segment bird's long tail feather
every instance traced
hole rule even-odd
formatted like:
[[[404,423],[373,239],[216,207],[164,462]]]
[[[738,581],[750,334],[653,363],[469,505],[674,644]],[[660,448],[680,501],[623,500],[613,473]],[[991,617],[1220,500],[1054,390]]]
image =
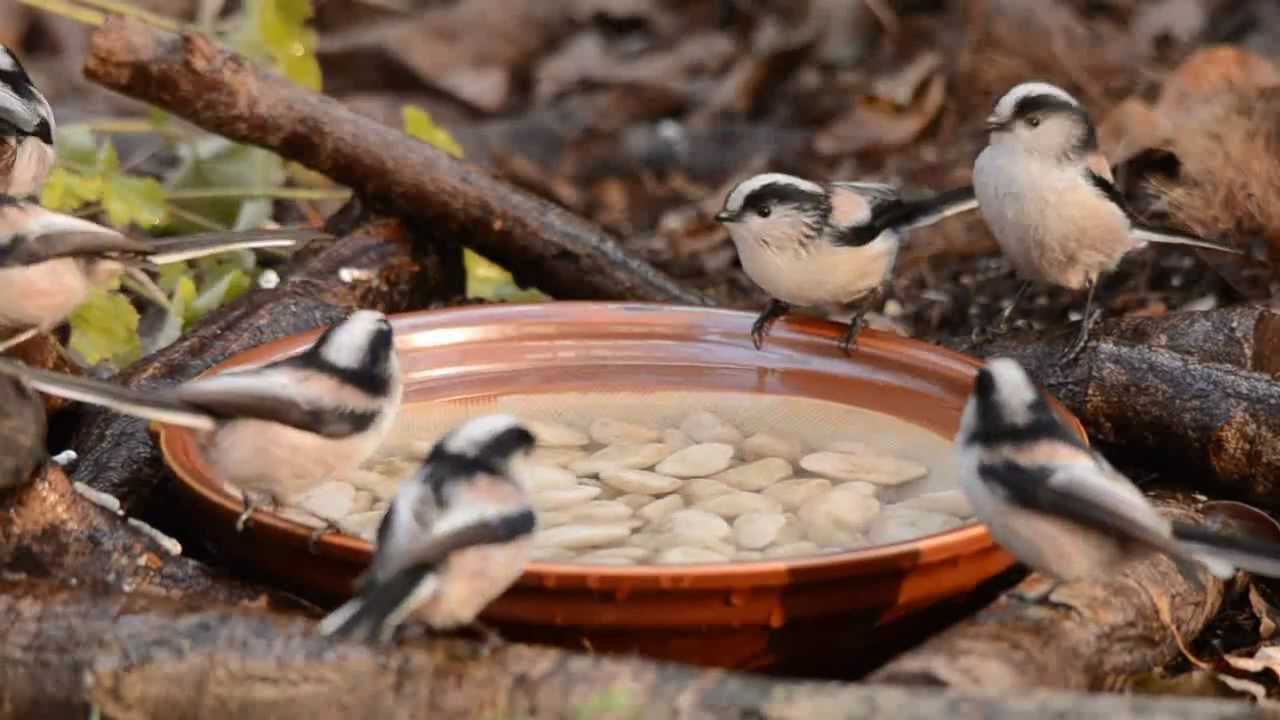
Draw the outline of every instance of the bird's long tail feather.
[[[89,378],[57,373],[31,367],[19,362],[0,358],[0,373],[16,378],[37,391],[60,397],[101,406],[115,411],[153,421],[204,431],[213,430],[216,421],[208,415],[160,391],[139,392],[122,386]]]
[[[1203,239],[1196,236],[1171,230],[1146,227],[1135,225],[1132,231],[1133,237],[1141,243],[1156,243],[1180,245],[1197,247],[1235,254],[1243,254],[1242,250]]]
[[[277,248],[288,248],[319,239],[331,239],[331,235],[322,231],[303,228],[287,228],[275,230],[258,230],[227,232],[210,232],[150,240],[152,251],[146,258],[152,264],[161,265],[190,260],[235,250]]]
[[[423,563],[406,568],[383,582],[367,582],[358,595],[323,618],[318,628],[321,635],[343,638],[356,637],[372,642],[381,640],[414,607],[421,603],[423,598],[417,596],[430,591],[435,579],[431,576],[435,565]]]
[[[932,197],[917,201],[905,202],[895,214],[893,224],[904,230],[910,230],[933,224],[953,215],[974,210],[978,205],[973,186],[965,186],[942,192]]]
[[[1280,578],[1280,545],[1268,541],[1225,534],[1207,528],[1176,522],[1173,526],[1173,535],[1183,548],[1195,553],[1213,569],[1215,564],[1225,564],[1265,577]]]

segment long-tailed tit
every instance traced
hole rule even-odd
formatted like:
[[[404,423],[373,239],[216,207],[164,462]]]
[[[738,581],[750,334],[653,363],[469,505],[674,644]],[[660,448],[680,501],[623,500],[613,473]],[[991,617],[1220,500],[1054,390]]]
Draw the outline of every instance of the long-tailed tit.
[[[1165,553],[1178,561],[1198,561],[1219,577],[1229,577],[1238,568],[1270,577],[1280,577],[1280,546],[1257,540],[1227,536],[1204,528],[1175,523],[1161,515],[1137,487],[1096,452],[1087,447],[1050,408],[1047,398],[1015,360],[995,357],[979,372],[955,441],[954,460],[960,472],[960,481],[977,517],[987,525],[994,539],[1023,563],[1056,581],[1040,597],[1046,597],[1059,583],[1105,577],[1128,562],[1151,552]]]
[[[789,175],[768,172],[743,181],[730,192],[715,219],[727,227],[746,274],[772,298],[751,329],[755,348],[760,348],[773,322],[795,306],[820,307],[855,305],[855,314],[840,345],[848,353],[862,327],[864,315],[880,297],[893,269],[900,244],[901,233],[977,207],[972,187],[964,187],[918,201],[903,201],[894,187],[878,183],[834,182],[823,185]]]
[[[103,407],[156,422],[189,428],[197,432],[199,445],[215,479],[238,487],[244,494],[244,511],[236,524],[239,530],[264,499],[278,505],[319,483],[357,467],[378,449],[394,421],[402,396],[402,382],[390,324],[380,312],[361,309],[325,331],[305,353],[266,365],[197,379],[168,388],[135,390],[106,382],[35,369],[18,362],[0,359],[0,373],[15,376],[38,391]]]
[[[519,578],[526,564],[536,520],[527,498],[521,467],[526,452],[534,446],[534,436],[512,416],[492,415],[471,419],[438,441],[414,478],[406,479],[379,526],[372,565],[360,580],[357,596],[331,613],[319,624],[321,634],[385,643],[398,625],[413,616],[435,629],[446,630],[475,624],[476,617]]]
[[[16,55],[8,47],[0,46],[0,194],[22,197],[34,194],[44,182],[55,162],[54,141],[55,122],[50,105],[34,85]]]
[[[326,233],[308,229],[259,230],[240,232],[216,232],[149,240],[137,239],[89,221],[45,209],[32,199],[0,195],[0,332],[10,333],[9,339],[0,342],[0,353],[39,332],[49,331],[60,325],[85,299],[93,288],[103,286],[126,272],[142,280],[141,288],[154,287],[148,278],[141,277],[140,266],[156,266],[241,249],[291,247],[309,240],[332,237]],[[166,302],[160,293],[152,291],[154,302]]]
[[[1092,301],[1099,275],[1115,268],[1125,254],[1150,242],[1187,245],[1231,252],[1239,252],[1187,234],[1145,226],[1132,215],[1114,184],[1109,164],[1099,148],[1096,130],[1087,112],[1073,96],[1055,86],[1037,81],[1015,86],[998,101],[987,121],[990,142],[975,161],[973,181],[981,213],[1001,248],[1024,283],[1013,300],[1015,305],[1033,280],[1076,290],[1087,288],[1088,294],[1080,333],[1064,354],[1063,360],[1073,359],[1086,343],[1092,319]],[[1010,305],[999,320],[1002,328],[1014,306]]]

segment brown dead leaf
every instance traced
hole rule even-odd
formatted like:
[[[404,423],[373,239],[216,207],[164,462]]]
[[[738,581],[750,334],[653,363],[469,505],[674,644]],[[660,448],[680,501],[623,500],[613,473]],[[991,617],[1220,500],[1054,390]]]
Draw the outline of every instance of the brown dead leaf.
[[[1277,624],[1276,618],[1280,616],[1280,611],[1263,598],[1256,585],[1251,584],[1248,595],[1251,608],[1259,621],[1259,635],[1262,640],[1268,640],[1275,635]]]
[[[585,83],[599,86],[618,85],[659,88],[670,93],[689,95],[695,79],[716,74],[729,63],[736,49],[731,39],[723,33],[713,32],[697,33],[683,39],[672,47],[657,49],[634,58],[617,56],[598,33],[586,32],[578,35],[561,49],[539,65],[535,78],[534,98],[540,102],[545,102]]]
[[[872,97],[860,99],[851,110],[840,116],[823,128],[815,135],[813,147],[820,155],[831,156],[870,150],[889,150],[901,147],[916,139],[937,116],[943,105],[946,95],[946,78],[940,74],[935,74],[926,81],[923,91],[908,107],[901,109],[888,102]]]
[[[1155,145],[1163,132],[1164,126],[1162,118],[1154,111],[1149,103],[1138,97],[1129,97],[1107,113],[1098,127],[1098,136],[1100,145],[1109,163],[1114,167],[1120,165],[1142,151]]]
[[[1203,0],[1159,0],[1141,4],[1131,23],[1132,32],[1139,48],[1145,53],[1154,54],[1163,51],[1167,45],[1173,48],[1185,47],[1203,32],[1208,22],[1208,11]]]
[[[1194,53],[1169,75],[1162,88],[1155,110],[1162,117],[1174,118],[1185,112],[1194,110],[1207,98],[1223,92],[1255,89],[1280,85],[1280,70],[1266,58],[1234,46],[1224,45],[1202,48]]]
[[[1280,647],[1274,646],[1262,646],[1256,650],[1252,656],[1237,656],[1229,655],[1222,657],[1231,667],[1251,673],[1261,673],[1269,671],[1280,680]]]

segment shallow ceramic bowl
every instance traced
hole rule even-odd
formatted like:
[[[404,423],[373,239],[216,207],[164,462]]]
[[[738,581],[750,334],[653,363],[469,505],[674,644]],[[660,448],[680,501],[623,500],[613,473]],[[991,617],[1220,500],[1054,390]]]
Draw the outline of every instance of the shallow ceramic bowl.
[[[952,438],[979,363],[974,359],[921,342],[873,331],[863,332],[852,358],[844,356],[836,345],[843,326],[796,316],[777,322],[762,351],[754,349],[748,334],[754,315],[736,311],[631,303],[562,302],[545,304],[485,306],[408,314],[392,317],[406,380],[406,403],[452,402],[517,393],[659,390],[726,391],[802,396],[858,406],[892,415]],[[897,544],[799,559],[678,566],[601,566],[533,562],[517,585],[490,607],[483,619],[498,624],[509,637],[605,651],[629,651],[701,664],[755,668],[795,666],[813,653],[813,646],[865,648],[908,623],[895,622],[942,601],[960,597],[1013,564],[980,524],[972,523],[950,531]],[[308,553],[309,528],[261,510],[244,534],[233,531],[241,503],[213,481],[189,430],[157,428],[163,454],[194,502],[192,521],[227,555],[269,579],[327,605],[349,596],[352,581],[371,559],[371,544],[353,537],[328,533]],[[212,369],[210,373],[273,361],[301,351],[318,336],[315,331],[255,348]],[[1078,422],[1059,406],[1058,410],[1084,438]]]

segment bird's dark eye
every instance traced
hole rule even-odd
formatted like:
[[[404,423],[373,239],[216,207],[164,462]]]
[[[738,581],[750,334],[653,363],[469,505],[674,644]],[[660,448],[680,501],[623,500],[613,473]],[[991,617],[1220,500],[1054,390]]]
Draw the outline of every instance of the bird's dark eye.
[[[1025,120],[1029,126],[1034,128],[1039,126],[1041,123],[1040,117],[1036,116],[1030,116]]]
[[[768,218],[771,214],[771,206],[767,205],[761,205],[756,208],[755,211],[758,216],[762,218]]]

